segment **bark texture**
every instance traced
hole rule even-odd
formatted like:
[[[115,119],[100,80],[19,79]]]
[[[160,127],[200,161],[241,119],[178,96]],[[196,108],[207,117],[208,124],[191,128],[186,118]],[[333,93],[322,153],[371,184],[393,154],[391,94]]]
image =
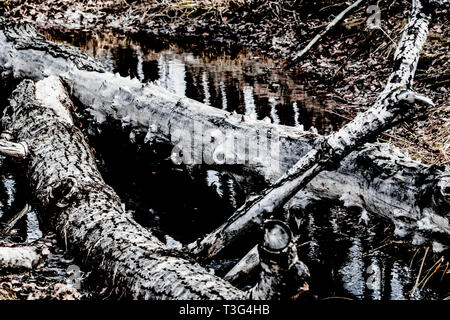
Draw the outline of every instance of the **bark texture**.
[[[410,20],[405,29],[394,56],[394,67],[385,87],[372,107],[365,112],[359,114],[350,122],[337,132],[327,137],[322,137],[316,140],[314,147],[293,166],[274,184],[263,191],[261,195],[241,207],[222,225],[202,239],[189,245],[189,249],[195,254],[204,259],[210,259],[251,229],[262,223],[264,219],[280,208],[322,171],[336,169],[343,158],[359,146],[372,139],[381,132],[410,117],[417,112],[416,105],[428,106],[433,105],[432,101],[412,91],[412,83],[422,47],[426,40],[431,15],[424,12],[421,2],[417,0],[413,0],[413,8]],[[440,225],[445,227],[444,231],[448,233],[448,216]]]
[[[129,296],[138,299],[240,299],[244,297],[244,293],[223,280],[211,274],[199,265],[188,260],[181,253],[169,249],[147,230],[126,216],[122,209],[120,200],[112,188],[106,185],[97,169],[94,157],[81,132],[72,124],[70,112],[72,107],[58,77],[50,77],[35,84],[29,80],[24,80],[12,94],[10,106],[6,109],[3,125],[16,141],[20,141],[28,145],[29,153],[27,160],[27,175],[36,198],[36,203],[41,213],[41,219],[53,227],[64,240],[70,249],[78,253],[85,263],[94,266],[111,281],[111,285],[123,288]]]
[[[217,167],[232,171],[241,178],[249,180],[256,178],[270,184],[276,182],[278,178],[313,148],[314,142],[320,136],[289,127],[271,124],[215,109],[187,98],[178,97],[163,89],[151,84],[144,85],[135,79],[126,78],[104,72],[100,65],[78,50],[70,47],[57,45],[59,49],[51,49],[56,45],[44,40],[32,27],[10,23],[0,17],[0,74],[3,81],[27,78],[38,80],[48,75],[57,74],[62,76],[70,89],[70,94],[85,106],[94,128],[102,122],[111,120],[118,121],[124,126],[132,129],[132,135],[144,135],[146,142],[158,141],[176,146],[182,149],[193,142],[210,160],[217,150],[224,154],[225,164],[207,163],[195,164],[196,154],[183,163],[189,168]],[[412,160],[387,144],[367,144],[362,148],[351,153],[337,170],[318,174],[308,185],[305,192],[300,191],[292,202],[293,206],[305,206],[307,197],[317,198],[346,199],[347,204],[361,206],[364,210],[385,217],[395,222],[397,218],[413,216],[417,222],[430,213],[441,221],[440,225],[448,224],[448,205],[450,201],[450,186],[448,168],[444,166],[427,166]],[[268,150],[266,142],[272,138],[280,143],[261,157],[258,150]],[[427,237],[433,236],[411,224],[412,231],[422,233]],[[441,227],[434,225],[435,218],[429,227],[440,233]],[[198,135],[192,134],[197,126],[205,129]],[[214,132],[220,131],[215,142],[210,142]],[[181,139],[186,132],[192,137],[192,141]],[[235,148],[221,148],[232,144]],[[64,52],[55,55],[54,50]],[[448,236],[448,232],[444,230],[444,236]],[[427,179],[414,179],[418,176]]]
[[[41,220],[57,232],[65,242],[67,248],[75,252],[84,263],[94,267],[110,281],[110,285],[119,287],[129,296],[135,299],[276,299],[297,294],[309,275],[308,269],[299,259],[291,238],[287,242],[289,255],[287,260],[285,252],[273,254],[270,259],[261,260],[262,266],[270,264],[271,268],[263,268],[260,282],[249,291],[244,292],[210,273],[182,252],[168,248],[146,229],[124,214],[120,199],[111,187],[105,184],[96,166],[95,159],[80,130],[74,126],[71,114],[73,106],[59,77],[53,76],[39,81],[24,80],[12,94],[9,105],[5,110],[2,121],[4,132],[8,132],[11,138],[27,146],[26,173],[31,185]]]
[[[308,290],[308,283],[310,275],[307,267],[299,260],[295,243],[292,238],[292,234],[288,226],[281,221],[273,220],[265,222],[264,231],[264,239],[261,244],[257,246],[257,253],[260,258],[258,263],[261,267],[260,277],[259,281],[249,292],[249,297],[254,300],[273,299],[284,299],[288,298],[295,299],[302,293]]]

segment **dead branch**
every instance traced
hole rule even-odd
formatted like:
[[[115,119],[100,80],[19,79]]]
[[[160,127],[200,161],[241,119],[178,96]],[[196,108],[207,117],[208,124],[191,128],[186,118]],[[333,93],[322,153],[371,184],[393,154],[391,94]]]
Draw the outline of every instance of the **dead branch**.
[[[417,113],[416,105],[427,106],[433,105],[431,100],[416,93],[412,89],[412,82],[422,47],[426,40],[428,32],[428,25],[431,17],[430,13],[425,15],[421,2],[417,0],[413,0],[413,9],[410,20],[403,33],[394,57],[394,68],[383,91],[369,110],[356,116],[356,118],[346,125],[342,129],[328,137],[324,137],[317,140],[313,149],[304,156],[282,177],[275,184],[264,190],[260,196],[244,205],[221,226],[204,238],[189,245],[189,249],[196,255],[205,259],[210,259],[250,229],[258,225],[273,212],[281,207],[322,171],[337,168],[341,160],[356,148],[385,130]],[[450,231],[448,219],[444,219],[443,223],[439,223],[442,234]]]
[[[125,293],[136,299],[274,299],[298,294],[308,276],[307,268],[298,259],[296,250],[291,237],[284,238],[285,242],[276,253],[272,247],[277,247],[270,238],[261,246],[261,250],[272,250],[270,257],[261,259],[263,272],[257,285],[248,292],[241,291],[205,270],[182,252],[168,248],[146,229],[127,217],[114,190],[104,182],[97,168],[94,157],[80,130],[74,126],[71,113],[73,106],[63,85],[58,77],[52,76],[35,83],[30,80],[23,80],[12,94],[2,122],[4,131],[10,133],[12,139],[24,142],[30,150],[26,163],[26,171],[41,220],[58,234],[72,252],[76,253],[84,264],[93,267],[105,276],[111,286],[123,289]],[[276,223],[265,229],[269,232],[275,228],[283,229],[286,233],[291,232]],[[263,267],[270,264],[270,268]],[[292,278],[293,271],[296,277]]]
[[[363,0],[357,0],[340,13],[327,25],[325,29],[318,34],[309,42],[307,46],[303,48],[300,52],[293,57],[293,60],[296,61],[300,60],[320,39],[334,27],[342,20],[352,11],[357,8],[362,1]]]

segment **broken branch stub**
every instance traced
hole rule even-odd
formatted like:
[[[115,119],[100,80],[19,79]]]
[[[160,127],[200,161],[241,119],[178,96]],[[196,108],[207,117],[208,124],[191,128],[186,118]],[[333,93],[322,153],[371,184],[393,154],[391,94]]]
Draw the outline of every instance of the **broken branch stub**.
[[[26,144],[22,142],[17,143],[9,141],[4,139],[0,139],[0,154],[6,156],[21,158],[25,158],[26,157],[28,152],[28,148]]]
[[[305,264],[299,260],[297,253],[297,249],[293,240],[292,234],[288,226],[279,220],[266,220],[263,229],[263,242],[258,246],[259,262],[261,267],[260,280],[257,285],[250,290],[250,298],[255,300],[264,299],[277,299],[296,298],[305,291],[308,291],[309,271]]]
[[[70,111],[72,106],[64,87],[58,77],[49,77],[35,84],[30,80],[24,80],[12,94],[8,112],[9,116],[3,120],[4,129],[12,133],[13,139],[26,142],[31,152],[26,163],[27,168],[26,172],[39,214],[40,220],[49,228],[53,229],[67,245],[70,250],[78,255],[85,265],[94,266],[99,273],[103,274],[111,286],[120,288],[130,297],[137,299],[243,299],[246,293],[232,286],[227,282],[213,275],[181,253],[169,249],[146,229],[127,217],[123,211],[120,200],[112,188],[105,184],[97,168],[95,159],[80,130],[71,123]],[[41,99],[53,94],[56,99]]]

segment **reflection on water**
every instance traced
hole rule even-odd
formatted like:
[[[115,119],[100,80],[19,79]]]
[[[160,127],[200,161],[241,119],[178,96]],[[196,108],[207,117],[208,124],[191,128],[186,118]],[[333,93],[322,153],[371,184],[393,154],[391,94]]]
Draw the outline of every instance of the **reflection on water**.
[[[346,257],[346,261],[343,268],[340,271],[344,287],[348,292],[361,299],[364,295],[365,289],[365,283],[362,270],[363,270],[364,266],[362,259],[362,249],[361,242],[359,238],[355,238],[352,242],[352,246],[348,250]]]
[[[310,268],[312,276],[311,290],[321,298],[330,297],[342,297],[360,300],[405,300],[434,299],[439,297],[440,289],[429,285],[422,290],[411,291],[416,280],[419,264],[411,264],[411,257],[414,253],[400,247],[396,248],[393,241],[390,245],[389,237],[386,233],[386,224],[374,218],[374,225],[368,229],[359,223],[358,213],[335,205],[323,205],[306,214],[300,232],[301,237],[299,251],[299,255]],[[437,287],[444,284],[437,280]],[[314,242],[314,246],[308,245]]]
[[[26,188],[22,185],[18,185],[16,169],[18,169],[15,164],[11,164],[5,157],[0,156],[0,232],[1,230],[1,225],[9,220],[24,207],[25,203],[28,202]],[[9,233],[0,233],[0,246],[3,241],[14,241],[30,243],[41,238],[42,234],[36,214],[34,210],[30,209],[24,218],[23,218],[16,223],[16,227]]]
[[[181,46],[147,37],[132,36],[126,37],[109,33],[66,33],[59,31],[42,31],[49,39],[75,45],[103,62],[109,70],[146,82],[154,81],[177,95],[189,97],[214,107],[246,115],[259,119],[269,119],[273,122],[298,127],[302,126],[307,130],[313,126],[320,132],[326,133],[339,128],[345,120],[336,113],[337,103],[314,92],[314,87],[308,85],[308,80],[300,70],[283,70],[278,62],[244,50],[237,51],[221,48],[198,48],[194,45]]]
[[[34,210],[30,210],[27,214],[26,218],[27,228],[27,233],[26,242],[29,243],[33,242],[39,239],[43,236],[42,232],[39,227],[39,224],[36,212]]]

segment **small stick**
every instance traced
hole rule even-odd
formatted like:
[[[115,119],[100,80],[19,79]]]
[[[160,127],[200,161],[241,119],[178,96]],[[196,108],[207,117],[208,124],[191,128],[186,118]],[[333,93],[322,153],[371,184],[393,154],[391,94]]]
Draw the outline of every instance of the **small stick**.
[[[294,56],[293,60],[296,61],[298,60],[314,46],[323,36],[335,26],[354,9],[363,1],[361,0],[357,0],[334,18],[327,26],[324,30],[315,36],[308,44],[308,45],[295,56]]]
[[[17,213],[5,223],[5,225],[2,231],[5,233],[9,232],[16,224],[20,219],[28,213],[29,209],[29,205],[27,204],[25,204],[24,208]]]
[[[419,282],[423,267],[425,260],[429,250],[429,247],[427,247],[425,251],[424,257],[423,257],[419,271],[414,287],[411,289],[410,294],[411,296],[418,287],[419,285]]]
[[[27,156],[28,150],[28,146],[23,142],[16,143],[4,139],[0,139],[0,154],[6,156],[10,156],[20,158],[24,158]]]

